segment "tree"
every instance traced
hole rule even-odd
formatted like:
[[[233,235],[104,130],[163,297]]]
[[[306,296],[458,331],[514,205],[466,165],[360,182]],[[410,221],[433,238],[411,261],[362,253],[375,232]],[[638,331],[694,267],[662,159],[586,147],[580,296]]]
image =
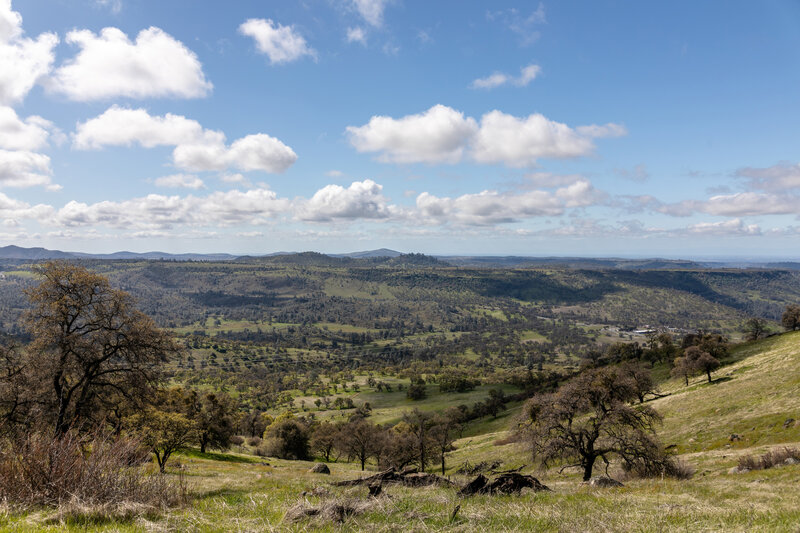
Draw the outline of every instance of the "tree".
[[[330,462],[331,456],[335,449],[337,443],[340,438],[340,428],[333,424],[327,421],[323,421],[314,427],[310,441],[311,450],[317,454],[323,457],[326,462]]]
[[[800,305],[792,304],[786,306],[786,308],[782,316],[782,324],[786,330],[792,331],[800,329]]]
[[[427,465],[427,453],[431,444],[430,441],[429,431],[432,425],[432,415],[421,411],[415,407],[414,411],[403,413],[403,421],[408,427],[409,432],[414,435],[420,471],[424,471]]]
[[[618,368],[621,378],[629,381],[629,385],[638,399],[639,403],[643,403],[647,394],[656,394],[656,387],[649,370],[640,363],[629,361],[621,364]]]
[[[445,415],[436,416],[433,421],[433,424],[430,430],[431,439],[434,444],[439,454],[441,463],[441,470],[443,476],[445,473],[445,464],[446,454],[454,449],[453,444],[455,438],[455,434],[459,425],[457,421],[446,414]]]
[[[683,377],[685,380],[685,385],[688,386],[689,384],[688,377],[694,374],[694,369],[692,366],[690,361],[684,356],[681,356],[674,359],[674,365],[671,371],[671,375],[674,377]]]
[[[406,394],[407,398],[414,401],[425,399],[427,395],[426,387],[424,384],[416,383],[411,383],[408,387]]]
[[[31,422],[33,404],[33,399],[30,394],[31,387],[30,378],[30,368],[20,350],[13,344],[6,345],[0,344],[0,435],[10,434],[21,428],[27,428]]]
[[[266,429],[265,436],[265,447],[267,455],[283,459],[296,460],[305,460],[309,459],[309,437],[306,425],[299,420],[289,417],[279,417]]]
[[[62,261],[53,261],[34,267],[34,271],[41,279],[39,285],[26,291],[33,307],[25,316],[24,322],[33,339],[29,349],[29,365],[43,416],[53,427],[57,436],[63,435],[70,427],[95,422],[109,409],[121,402],[129,402],[139,406],[147,404],[160,378],[160,363],[179,350],[170,335],[160,330],[151,319],[134,308],[131,297],[125,292],[111,288],[107,279],[80,266]]]
[[[659,453],[660,447],[655,439],[655,424],[660,421],[660,416],[652,408],[644,406],[632,407],[627,403],[636,398],[634,391],[613,367],[585,371],[562,386],[554,393],[536,396],[527,402],[525,409],[527,424],[524,432],[531,445],[533,454],[544,466],[557,461],[571,461],[565,466],[580,466],[583,470],[583,480],[587,481],[591,478],[595,461],[600,458],[608,465],[610,456],[617,455],[626,463]]]
[[[751,341],[761,339],[768,331],[768,324],[766,320],[756,317],[752,317],[746,320],[742,328],[746,339]]]
[[[691,346],[684,351],[684,355],[690,368],[697,372],[701,372],[707,374],[708,382],[712,383],[711,372],[720,367],[720,361],[710,353],[702,350],[697,346]]]
[[[192,390],[192,401],[190,417],[196,424],[201,453],[205,453],[207,447],[220,450],[226,450],[230,445],[230,440],[235,431],[234,415],[235,407],[233,400],[226,393],[215,393],[211,392],[199,394]]]
[[[149,407],[145,412],[133,416],[129,419],[129,423],[135,430],[137,435],[141,437],[144,444],[149,447],[154,454],[161,473],[165,472],[166,463],[174,452],[184,448],[197,438],[195,423],[188,419],[183,413],[164,411]]]
[[[371,457],[379,455],[381,442],[380,433],[380,429],[376,426],[362,419],[357,419],[344,425],[340,433],[341,438],[339,446],[348,457],[357,459],[361,465],[361,471],[365,470],[366,461]]]

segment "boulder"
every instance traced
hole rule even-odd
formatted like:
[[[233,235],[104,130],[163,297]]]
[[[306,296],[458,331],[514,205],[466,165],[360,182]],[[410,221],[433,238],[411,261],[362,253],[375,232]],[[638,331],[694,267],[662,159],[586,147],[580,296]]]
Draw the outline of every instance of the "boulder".
[[[309,472],[314,473],[325,474],[329,474],[331,473],[329,468],[326,464],[322,463],[316,463],[310,470],[309,468]]]
[[[789,429],[791,427],[795,425],[795,419],[791,418],[787,418],[783,424],[783,428],[785,429]]]
[[[604,476],[592,477],[588,482],[588,485],[592,487],[599,488],[616,488],[625,487],[622,483],[609,477]]]

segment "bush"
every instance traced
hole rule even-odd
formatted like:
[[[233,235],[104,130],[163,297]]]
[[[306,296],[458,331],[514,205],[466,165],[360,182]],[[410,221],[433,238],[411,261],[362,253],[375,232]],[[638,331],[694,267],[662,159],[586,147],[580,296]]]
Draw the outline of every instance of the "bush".
[[[247,439],[247,443],[249,446],[256,447],[260,446],[263,440],[259,437],[255,436],[256,437],[251,437]]]
[[[788,459],[796,461],[800,461],[800,450],[796,448],[783,447],[774,449],[769,451],[758,458],[756,458],[750,455],[740,458],[738,465],[738,470],[762,470],[785,464]]]
[[[183,483],[155,473],[146,473],[141,465],[148,460],[149,452],[137,439],[119,438],[99,433],[83,438],[71,431],[57,438],[38,432],[14,441],[7,440],[0,443],[0,499],[25,507],[35,505],[61,505],[71,503],[85,505],[107,505],[120,506],[135,504],[158,508],[178,505],[186,500],[186,490]]]
[[[427,395],[425,384],[413,383],[408,386],[406,395],[408,399],[415,401],[425,399]]]
[[[235,435],[230,438],[230,443],[235,446],[240,446],[244,444],[245,440],[242,436]]]
[[[285,419],[274,423],[267,429],[263,443],[259,446],[259,450],[263,451],[263,455],[284,459],[295,460],[306,460],[310,458],[309,449],[309,437],[307,427],[302,423],[293,419]]]
[[[657,455],[645,459],[640,458],[632,462],[623,462],[623,469],[625,478],[649,478],[668,477],[681,480],[687,480],[692,478],[695,472],[695,468],[687,462],[682,459],[667,455]]]

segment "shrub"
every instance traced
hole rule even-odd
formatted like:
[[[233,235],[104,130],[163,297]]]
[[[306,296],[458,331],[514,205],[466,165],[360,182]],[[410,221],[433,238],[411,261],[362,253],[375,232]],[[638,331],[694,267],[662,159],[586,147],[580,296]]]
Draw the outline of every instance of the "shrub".
[[[292,419],[285,419],[274,423],[268,428],[263,442],[259,449],[263,448],[264,455],[283,459],[296,460],[305,460],[309,459],[309,437],[307,428],[302,422]]]
[[[245,440],[242,436],[235,435],[230,438],[230,443],[235,446],[240,446],[244,444]]]
[[[121,507],[132,504],[161,508],[180,504],[187,498],[184,483],[157,474],[145,472],[141,465],[148,459],[148,449],[135,439],[113,437],[107,434],[97,433],[87,437],[81,437],[70,431],[57,438],[40,433],[34,433],[14,441],[7,440],[0,443],[0,499],[23,506],[77,503],[84,505],[109,505]]]
[[[251,437],[247,439],[247,444],[250,446],[257,447],[261,445],[262,441],[263,440],[259,437],[255,436],[256,437]]]
[[[769,451],[758,458],[748,455],[740,458],[738,465],[738,470],[762,470],[785,464],[788,459],[792,459],[795,461],[800,461],[800,449],[794,448],[784,447],[774,449]]]

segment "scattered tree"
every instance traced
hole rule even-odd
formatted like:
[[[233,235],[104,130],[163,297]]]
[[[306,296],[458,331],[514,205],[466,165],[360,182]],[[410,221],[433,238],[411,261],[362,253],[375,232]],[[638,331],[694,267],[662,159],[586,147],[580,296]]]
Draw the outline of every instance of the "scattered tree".
[[[575,461],[566,466],[580,466],[583,470],[583,479],[587,482],[591,477],[596,459],[602,459],[608,466],[610,456],[617,455],[627,462],[634,461],[641,457],[659,453],[660,447],[655,439],[654,427],[661,417],[651,408],[646,406],[633,407],[628,404],[637,395],[613,367],[585,371],[565,384],[554,393],[533,397],[526,405],[527,426],[525,432],[535,457],[545,465],[558,461]]]
[[[800,329],[800,305],[794,304],[786,305],[786,308],[782,316],[781,322],[785,329],[792,331]]]

